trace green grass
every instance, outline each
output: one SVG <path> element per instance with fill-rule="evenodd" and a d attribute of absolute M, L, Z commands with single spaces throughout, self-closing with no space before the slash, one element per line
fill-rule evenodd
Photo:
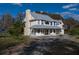
<path fill-rule="evenodd" d="M 22 43 L 26 44 L 28 41 L 29 37 L 25 36 L 27 37 L 21 36 L 7 36 L 5 37 L 0 37 L 0 52 L 3 50 L 8 49 L 6 48 L 12 47 L 18 45 Z"/>

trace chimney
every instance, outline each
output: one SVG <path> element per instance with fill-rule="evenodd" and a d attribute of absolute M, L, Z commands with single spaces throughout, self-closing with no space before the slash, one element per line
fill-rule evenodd
<path fill-rule="evenodd" d="M 30 21 L 32 18 L 31 14 L 31 10 L 29 9 L 27 9 L 26 11 L 25 22 L 24 33 L 25 37 L 26 35 L 30 35 Z"/>
<path fill-rule="evenodd" d="M 31 11 L 32 10 L 28 9 L 27 8 L 26 13 L 30 13 Z"/>
<path fill-rule="evenodd" d="M 40 11 L 40 13 L 43 13 L 43 11 Z"/>
<path fill-rule="evenodd" d="M 31 11 L 32 10 L 28 9 L 26 11 L 26 19 L 29 21 L 33 19 L 32 14 L 31 16 Z"/>

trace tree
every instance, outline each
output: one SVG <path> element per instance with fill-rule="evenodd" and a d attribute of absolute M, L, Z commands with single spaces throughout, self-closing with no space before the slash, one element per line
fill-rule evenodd
<path fill-rule="evenodd" d="M 20 20 L 21 22 L 24 18 L 24 14 L 20 12 L 19 12 L 16 17 L 16 20 L 14 21 Z"/>
<path fill-rule="evenodd" d="M 19 21 L 17 21 L 10 27 L 8 31 L 11 35 L 18 36 L 22 34 L 23 34 L 23 23 L 22 22 L 18 20 Z"/>
<path fill-rule="evenodd" d="M 8 29 L 13 23 L 13 18 L 11 14 L 8 13 L 2 16 L 3 23 L 3 27 L 4 29 Z"/>
<path fill-rule="evenodd" d="M 23 18 L 22 14 L 18 14 L 15 19 L 15 21 L 11 27 L 10 27 L 8 31 L 11 35 L 18 36 L 23 34 L 23 23 L 22 22 Z"/>

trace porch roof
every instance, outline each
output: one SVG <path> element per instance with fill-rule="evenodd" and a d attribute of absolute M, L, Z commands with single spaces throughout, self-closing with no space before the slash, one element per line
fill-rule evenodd
<path fill-rule="evenodd" d="M 30 28 L 33 29 L 62 29 L 59 27 L 55 26 L 43 25 L 34 25 Z"/>

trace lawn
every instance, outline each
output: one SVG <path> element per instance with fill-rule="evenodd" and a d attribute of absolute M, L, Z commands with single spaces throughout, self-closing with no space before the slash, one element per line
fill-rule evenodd
<path fill-rule="evenodd" d="M 4 50 L 9 48 L 10 47 L 11 47 L 22 44 L 22 43 L 27 44 L 28 42 L 29 37 L 27 36 L 25 37 L 21 35 L 22 36 L 0 36 L 0 53 Z"/>

